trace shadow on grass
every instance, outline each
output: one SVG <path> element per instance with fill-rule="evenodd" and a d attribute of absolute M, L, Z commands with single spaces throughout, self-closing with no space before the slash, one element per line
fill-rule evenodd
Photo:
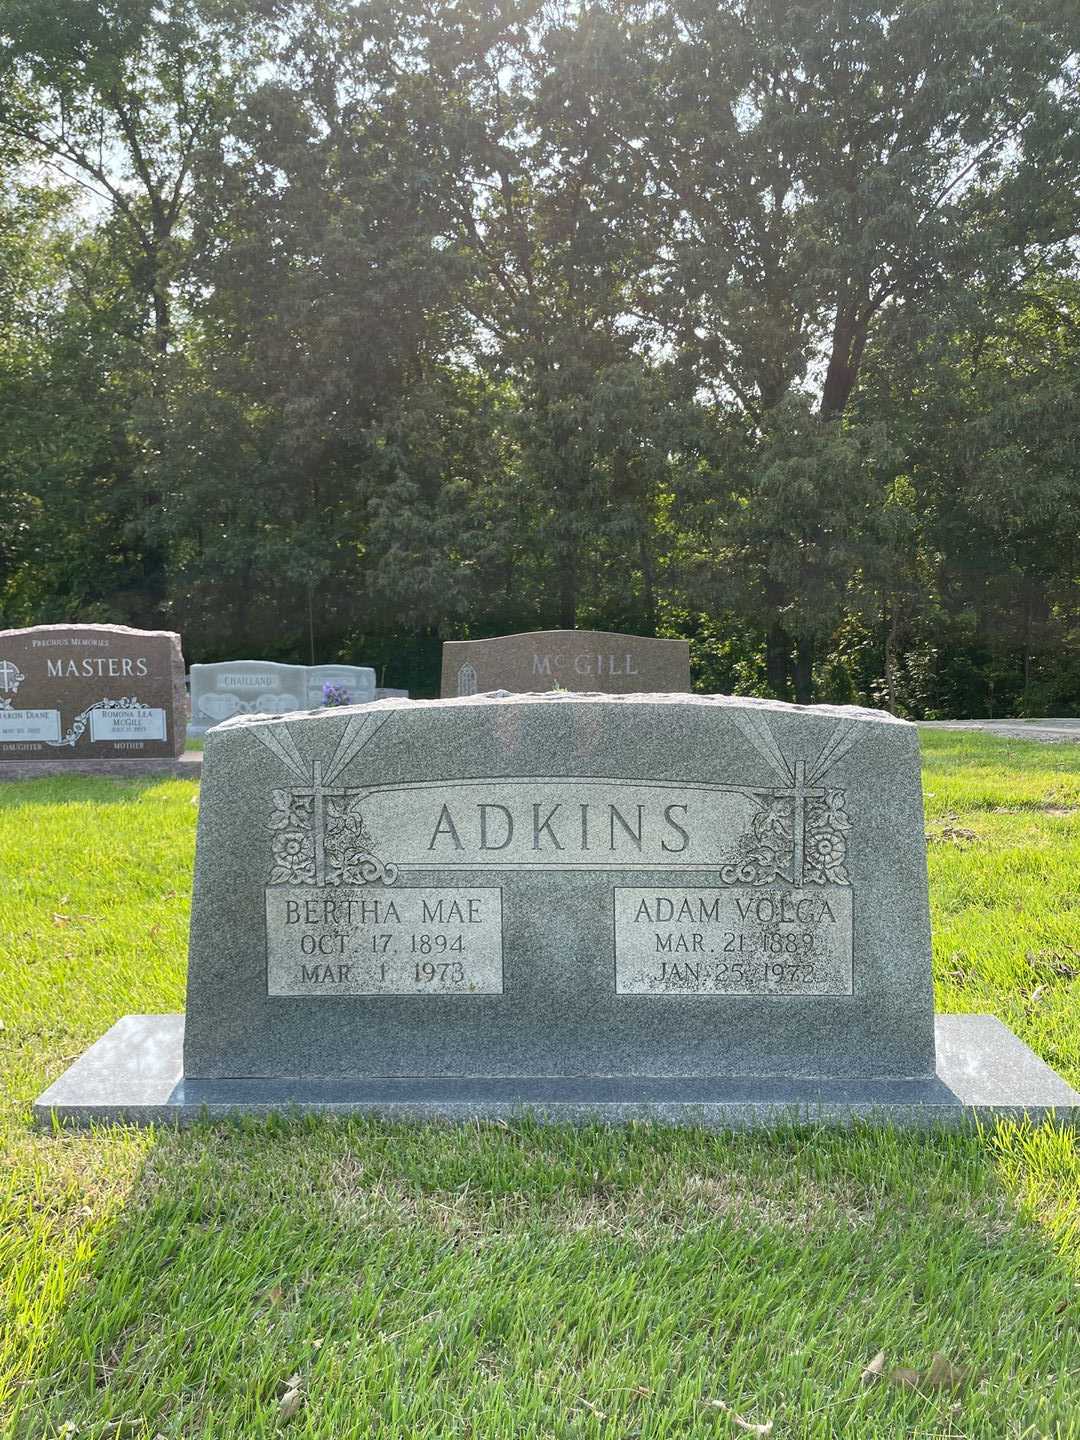
<path fill-rule="evenodd" d="M 391 1125 L 370 1120 L 241 1123 L 155 1136 L 126 1204 L 100 1238 L 82 1283 L 58 1311 L 12 1412 L 12 1435 L 145 1436 L 303 1436 L 660 1437 L 735 1434 L 719 1400 L 755 1425 L 773 1421 L 775 1437 L 1072 1435 L 1080 1406 L 1080 1344 L 1075 1279 L 1055 1207 L 1078 1174 L 1073 1136 L 1006 1127 L 996 1135 L 915 1136 L 867 1128 L 846 1133 L 797 1130 L 730 1137 L 661 1128 Z M 962 1390 L 922 1391 L 859 1375 L 879 1349 L 892 1365 L 924 1371 L 938 1350 L 965 1373 Z M 292 1420 L 279 1406 L 289 1379 L 300 1398 Z M 72 1141 L 45 1136 L 42 1149 Z"/>

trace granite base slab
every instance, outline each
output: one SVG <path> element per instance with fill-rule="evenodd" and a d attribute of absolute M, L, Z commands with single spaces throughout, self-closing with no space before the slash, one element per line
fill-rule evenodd
<path fill-rule="evenodd" d="M 641 1120 L 730 1130 L 814 1121 L 842 1125 L 862 1119 L 907 1128 L 957 1127 L 1000 1117 L 1043 1120 L 1053 1112 L 1061 1123 L 1080 1122 L 1080 1096 L 997 1019 L 987 1015 L 946 1015 L 936 1017 L 937 1073 L 932 1079 L 837 1080 L 743 1077 L 444 1077 L 268 1080 L 255 1078 L 204 1081 L 182 1076 L 183 1014 L 127 1016 L 120 1020 L 36 1100 L 33 1110 L 36 1121 L 84 1127 L 96 1123 L 182 1124 L 241 1115 L 290 1112 L 377 1115 L 392 1119 L 467 1121 L 478 1119 L 504 1120 L 527 1114 L 546 1121 L 622 1123 Z"/>
<path fill-rule="evenodd" d="M 202 753 L 191 751 L 174 758 L 87 759 L 0 761 L 0 781 L 9 781 L 78 776 L 136 779 L 157 776 L 201 780 L 203 761 Z"/>

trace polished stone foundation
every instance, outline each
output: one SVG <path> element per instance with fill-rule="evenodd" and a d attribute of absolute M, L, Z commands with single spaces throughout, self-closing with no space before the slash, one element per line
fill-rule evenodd
<path fill-rule="evenodd" d="M 924 1079 L 604 1076 L 522 1077 L 273 1078 L 185 1079 L 182 1066 L 184 1018 L 181 1014 L 123 1017 L 37 1100 L 33 1112 L 39 1123 L 87 1126 L 95 1123 L 184 1124 L 248 1114 L 291 1113 L 367 1114 L 392 1119 L 460 1121 L 509 1119 L 529 1114 L 547 1121 L 623 1123 L 639 1120 L 733 1130 L 804 1122 L 846 1125 L 859 1120 L 908 1128 L 958 1127 L 1000 1118 L 1043 1120 L 1054 1114 L 1061 1123 L 1075 1124 L 1080 1117 L 1080 1096 L 995 1017 L 984 1015 L 936 1016 L 936 1074 Z"/>

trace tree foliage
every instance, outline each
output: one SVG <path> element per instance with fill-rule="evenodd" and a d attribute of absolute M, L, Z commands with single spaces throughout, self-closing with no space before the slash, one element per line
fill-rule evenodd
<path fill-rule="evenodd" d="M 1057 0 L 720 0 L 546 0 L 258 0 L 0 2 L 2 253 L 27 282 L 0 292 L 0 406 L 13 418 L 0 449 L 2 605 L 13 621 L 92 613 L 178 626 L 194 659 L 239 653 L 376 659 L 391 682 L 432 686 L 440 637 L 573 623 L 689 636 L 701 685 L 886 704 L 906 714 L 1075 707 L 1080 701 L 1077 604 L 1080 156 L 1080 14 Z"/>

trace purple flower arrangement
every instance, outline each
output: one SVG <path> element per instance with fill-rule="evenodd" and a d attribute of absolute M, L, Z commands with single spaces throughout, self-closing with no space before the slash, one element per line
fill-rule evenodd
<path fill-rule="evenodd" d="M 324 707 L 337 707 L 350 705 L 352 701 L 351 692 L 344 686 L 328 682 L 323 685 L 322 694 L 322 703 Z"/>

